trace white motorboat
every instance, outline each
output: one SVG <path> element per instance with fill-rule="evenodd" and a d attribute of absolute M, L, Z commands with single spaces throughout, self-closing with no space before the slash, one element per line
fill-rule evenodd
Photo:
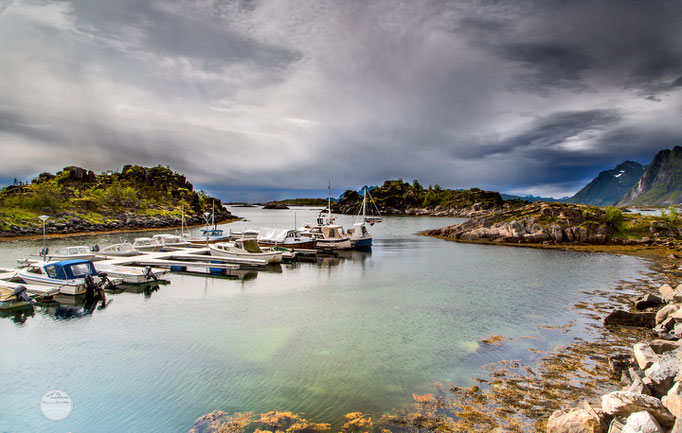
<path fill-rule="evenodd" d="M 98 270 L 107 273 L 109 278 L 121 279 L 123 283 L 130 284 L 142 284 L 159 281 L 157 280 L 166 274 L 169 270 L 161 269 L 152 269 L 150 266 L 142 268 L 132 266 L 116 265 L 105 263 L 98 263 Z"/>
<path fill-rule="evenodd" d="M 82 246 L 74 246 L 62 248 L 52 252 L 46 249 L 46 254 L 32 254 L 32 256 L 36 256 L 43 257 L 47 261 L 53 261 L 74 259 L 93 260 L 95 256 L 95 253 L 91 247 L 80 245 Z"/>
<path fill-rule="evenodd" d="M 163 246 L 160 242 L 155 239 L 146 237 L 135 238 L 132 246 L 135 250 L 143 252 L 157 252 L 161 250 Z"/>
<path fill-rule="evenodd" d="M 311 233 L 293 229 L 282 229 L 264 228 L 260 230 L 257 238 L 258 244 L 262 247 L 283 247 L 291 250 L 300 249 L 313 249 L 315 245 L 315 239 Z"/>
<path fill-rule="evenodd" d="M 189 241 L 182 237 L 178 235 L 168 234 L 156 234 L 151 237 L 156 240 L 161 244 L 163 248 L 186 248 L 192 245 Z"/>
<path fill-rule="evenodd" d="M 85 293 L 86 288 L 84 279 L 86 274 L 98 280 L 98 273 L 91 260 L 74 259 L 54 262 L 37 262 L 30 264 L 25 268 L 17 270 L 16 277 L 26 283 L 47 286 L 59 287 L 61 294 L 70 295 L 77 295 Z M 120 280 L 112 280 L 113 284 L 120 283 Z"/>
<path fill-rule="evenodd" d="M 127 257 L 141 254 L 128 242 L 123 242 L 115 244 L 102 248 L 98 255 L 104 256 L 119 257 Z"/>
<path fill-rule="evenodd" d="M 258 239 L 260 231 L 253 229 L 247 229 L 240 231 L 230 230 L 229 234 L 230 240 L 245 239 Z M 266 230 L 268 229 L 263 229 Z"/>
<path fill-rule="evenodd" d="M 259 247 L 256 239 L 240 239 L 233 242 L 220 242 L 210 245 L 209 248 L 211 255 L 216 256 L 223 257 L 246 258 L 266 260 L 269 264 L 282 262 L 283 251 L 265 251 Z"/>

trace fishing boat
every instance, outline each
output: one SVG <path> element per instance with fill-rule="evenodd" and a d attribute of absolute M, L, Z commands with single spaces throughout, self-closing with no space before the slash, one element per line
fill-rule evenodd
<path fill-rule="evenodd" d="M 313 249 L 315 246 L 315 241 L 314 237 L 310 232 L 306 232 L 294 229 L 284 229 L 264 228 L 259 231 L 257 239 L 258 244 L 262 247 L 282 247 L 290 250 L 301 249 Z"/>
<path fill-rule="evenodd" d="M 326 225 L 322 227 L 321 226 L 319 234 L 314 231 L 310 231 L 315 235 L 315 249 L 332 249 L 339 250 L 352 248 L 352 243 L 350 237 L 345 232 L 342 226 L 338 225 Z"/>
<path fill-rule="evenodd" d="M 147 237 L 141 237 L 139 238 L 135 238 L 132 246 L 135 250 L 143 252 L 157 252 L 161 250 L 163 246 L 160 242 L 155 239 Z"/>
<path fill-rule="evenodd" d="M 156 240 L 161 244 L 163 248 L 186 248 L 191 246 L 191 243 L 184 238 L 180 236 L 171 234 L 156 234 L 151 237 Z"/>
<path fill-rule="evenodd" d="M 115 244 L 102 248 L 98 255 L 102 256 L 111 257 L 128 257 L 137 255 L 141 254 L 128 242 L 123 242 Z"/>
<path fill-rule="evenodd" d="M 232 242 L 219 242 L 208 246 L 212 256 L 223 257 L 246 258 L 266 260 L 270 264 L 282 262 L 283 251 L 265 251 L 260 248 L 256 239 L 240 239 Z"/>
<path fill-rule="evenodd" d="M 37 262 L 29 265 L 25 268 L 17 270 L 16 277 L 25 283 L 48 286 L 55 286 L 60 288 L 60 294 L 71 295 L 77 295 L 85 293 L 85 277 L 89 276 L 97 279 L 101 278 L 91 260 L 73 259 L 69 260 L 52 262 Z M 120 280 L 112 281 L 113 284 L 120 283 Z"/>
<path fill-rule="evenodd" d="M 62 248 L 50 253 L 48 248 L 39 254 L 32 254 L 32 256 L 36 256 L 43 257 L 45 261 L 53 261 L 73 259 L 93 260 L 95 258 L 95 254 L 94 250 L 98 250 L 98 247 L 91 247 L 80 245 L 82 246 L 74 246 Z"/>

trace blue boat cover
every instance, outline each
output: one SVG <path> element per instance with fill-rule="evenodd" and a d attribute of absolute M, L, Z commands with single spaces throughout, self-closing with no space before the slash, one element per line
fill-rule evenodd
<path fill-rule="evenodd" d="M 92 261 L 81 259 L 73 259 L 53 263 L 46 265 L 45 268 L 46 273 L 52 278 L 61 279 L 73 279 L 82 277 L 85 275 L 97 276 L 97 272 Z"/>

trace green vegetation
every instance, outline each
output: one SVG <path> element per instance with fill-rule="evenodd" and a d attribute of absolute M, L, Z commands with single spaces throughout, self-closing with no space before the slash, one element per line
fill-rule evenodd
<path fill-rule="evenodd" d="M 66 167 L 55 175 L 43 172 L 30 183 L 24 184 L 16 182 L 0 191 L 0 231 L 9 231 L 24 227 L 36 227 L 41 224 L 37 217 L 42 214 L 50 215 L 52 223 L 64 223 L 77 218 L 93 224 L 106 224 L 119 220 L 125 220 L 126 215 L 154 217 L 180 217 L 182 206 L 189 217 L 211 210 L 212 203 L 221 201 L 212 198 L 200 191 L 196 192 L 184 176 L 174 172 L 167 167 L 159 166 L 148 168 L 139 166 L 127 165 L 119 173 L 109 171 L 96 175 L 92 172 L 79 167 Z M 215 212 L 222 213 L 222 207 L 218 206 Z"/>
<path fill-rule="evenodd" d="M 482 209 L 491 209 L 502 206 L 506 203 L 515 206 L 526 203 L 521 200 L 503 201 L 499 193 L 482 190 L 478 188 L 473 188 L 466 190 L 459 190 L 443 189 L 439 184 L 429 185 L 426 189 L 415 179 L 411 184 L 400 179 L 385 181 L 383 185 L 370 190 L 371 195 L 379 210 L 383 213 L 399 213 L 411 208 L 450 208 L 461 209 L 476 206 Z M 357 191 L 347 190 L 344 195 L 333 207 L 337 211 L 345 213 L 354 213 L 358 211 L 361 205 L 362 197 Z"/>

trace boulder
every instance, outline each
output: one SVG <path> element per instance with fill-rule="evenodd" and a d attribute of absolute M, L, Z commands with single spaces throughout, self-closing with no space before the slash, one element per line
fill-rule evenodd
<path fill-rule="evenodd" d="M 604 325 L 621 325 L 628 326 L 649 327 L 653 328 L 655 324 L 655 313 L 632 313 L 622 310 L 613 310 L 604 320 Z"/>
<path fill-rule="evenodd" d="M 666 331 L 670 331 L 674 329 L 676 322 L 677 324 L 676 319 L 672 317 L 672 315 L 666 318 L 660 325 L 661 329 Z"/>
<path fill-rule="evenodd" d="M 666 432 L 652 415 L 646 411 L 642 411 L 631 414 L 628 418 L 622 430 L 622 433 L 664 433 Z"/>
<path fill-rule="evenodd" d="M 661 354 L 658 360 L 652 364 L 649 368 L 644 371 L 645 375 L 652 381 L 652 388 L 658 396 L 665 395 L 672 386 L 679 371 L 679 363 L 677 355 L 682 351 L 681 349 L 671 351 Z"/>
<path fill-rule="evenodd" d="M 651 307 L 655 307 L 662 304 L 662 299 L 655 295 L 651 294 L 647 294 L 635 300 L 635 307 L 639 310 L 644 310 Z"/>
<path fill-rule="evenodd" d="M 665 407 L 674 415 L 679 418 L 682 417 L 682 383 L 676 382 L 666 395 L 662 398 L 662 402 Z"/>
<path fill-rule="evenodd" d="M 604 412 L 610 415 L 628 416 L 633 413 L 645 410 L 651 413 L 660 424 L 667 426 L 672 426 L 676 418 L 665 408 L 660 400 L 654 397 L 625 391 L 615 391 L 602 396 L 601 405 Z"/>
<path fill-rule="evenodd" d="M 674 291 L 672 296 L 674 302 L 682 302 L 682 286 L 681 288 L 679 284 L 678 286 Z"/>
<path fill-rule="evenodd" d="M 670 313 L 668 317 L 669 317 L 677 321 L 682 321 L 682 310 L 680 310 L 679 308 Z M 679 304 L 669 304 L 672 305 L 676 305 L 679 307 Z"/>
<path fill-rule="evenodd" d="M 574 408 L 565 410 L 557 410 L 552 414 L 547 423 L 547 433 L 606 433 L 604 421 L 598 412 L 593 408 L 586 401 Z"/>
<path fill-rule="evenodd" d="M 613 375 L 617 377 L 621 376 L 624 370 L 626 370 L 630 366 L 631 358 L 629 354 L 620 353 L 610 356 L 608 360 L 610 370 Z"/>
<path fill-rule="evenodd" d="M 671 302 L 673 300 L 673 296 L 675 291 L 669 284 L 664 284 L 658 289 L 661 294 L 663 300 L 667 303 Z"/>
<path fill-rule="evenodd" d="M 648 368 L 658 360 L 658 356 L 648 344 L 644 343 L 636 343 L 633 348 L 634 357 L 638 365 L 642 370 L 646 370 Z"/>
<path fill-rule="evenodd" d="M 655 353 L 659 355 L 670 351 L 678 349 L 682 346 L 682 342 L 678 341 L 673 341 L 658 339 L 650 342 L 649 345 Z"/>

